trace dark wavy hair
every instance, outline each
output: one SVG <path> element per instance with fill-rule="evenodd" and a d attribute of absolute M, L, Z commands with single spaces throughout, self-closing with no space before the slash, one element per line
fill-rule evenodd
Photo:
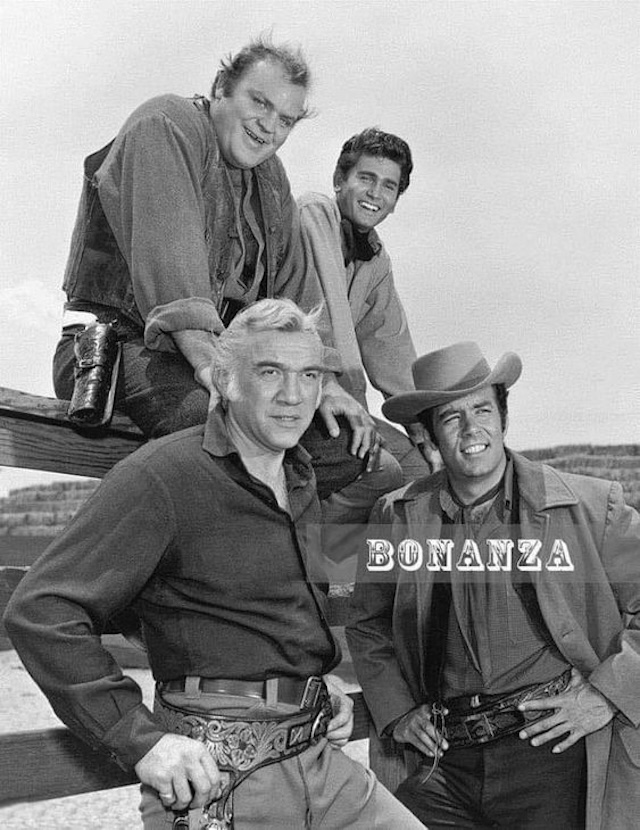
<path fill-rule="evenodd" d="M 509 394 L 505 384 L 492 384 L 495 391 L 497 407 L 500 415 L 501 427 L 504 432 L 507 423 L 508 409 L 507 399 Z M 424 426 L 427 431 L 430 438 L 434 445 L 437 446 L 437 440 L 435 436 L 434 423 L 434 414 L 437 407 L 432 407 L 419 413 L 416 420 Z"/>
<path fill-rule="evenodd" d="M 211 90 L 212 99 L 219 89 L 226 98 L 232 93 L 237 83 L 246 71 L 258 62 L 266 60 L 278 63 L 282 66 L 291 83 L 302 87 L 308 91 L 311 84 L 311 75 L 309 66 L 300 48 L 287 43 L 275 45 L 268 35 L 260 35 L 234 55 L 230 54 L 221 60 L 221 64 L 213 82 Z M 302 118 L 308 115 L 309 110 L 305 109 Z"/>
<path fill-rule="evenodd" d="M 334 182 L 345 179 L 362 155 L 387 158 L 399 165 L 401 172 L 399 188 L 400 195 L 408 188 L 413 167 L 411 152 L 408 144 L 402 139 L 392 134 L 384 132 L 375 127 L 370 127 L 351 137 L 343 144 L 334 174 Z"/>

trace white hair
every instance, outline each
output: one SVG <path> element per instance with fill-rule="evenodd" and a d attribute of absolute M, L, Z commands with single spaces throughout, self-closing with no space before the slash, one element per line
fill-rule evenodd
<path fill-rule="evenodd" d="M 237 377 L 238 364 L 249 336 L 254 333 L 266 331 L 296 332 L 313 334 L 320 337 L 317 324 L 322 312 L 322 307 L 317 307 L 307 314 L 289 299 L 265 299 L 257 301 L 239 312 L 219 337 L 216 344 L 216 350 L 211 369 L 213 382 L 216 389 L 219 401 L 233 400 L 238 398 Z"/>

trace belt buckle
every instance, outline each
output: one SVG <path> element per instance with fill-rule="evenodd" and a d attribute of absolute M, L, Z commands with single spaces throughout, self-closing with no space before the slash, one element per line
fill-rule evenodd
<path fill-rule="evenodd" d="M 313 708 L 317 702 L 323 682 L 321 678 L 314 676 L 308 678 L 302 697 L 300 704 L 300 708 L 304 709 L 309 708 Z"/>
<path fill-rule="evenodd" d="M 469 739 L 475 743 L 485 743 L 495 737 L 496 731 L 492 726 L 490 721 L 486 713 L 473 715 L 465 719 L 463 723 Z M 473 721 L 473 726 L 470 728 L 468 721 Z"/>

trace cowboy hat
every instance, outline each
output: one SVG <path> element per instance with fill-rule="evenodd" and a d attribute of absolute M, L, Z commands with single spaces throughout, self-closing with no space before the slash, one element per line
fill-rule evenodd
<path fill-rule="evenodd" d="M 412 369 L 416 391 L 398 394 L 389 398 L 382 406 L 382 414 L 391 421 L 403 424 L 413 423 L 420 412 L 464 396 L 488 385 L 503 384 L 508 388 L 518 380 L 522 370 L 521 358 L 513 352 L 504 353 L 492 370 L 476 342 L 466 341 L 423 355 L 413 362 Z"/>

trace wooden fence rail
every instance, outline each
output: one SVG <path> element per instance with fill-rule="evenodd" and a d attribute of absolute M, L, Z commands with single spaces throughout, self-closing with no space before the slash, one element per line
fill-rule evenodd
<path fill-rule="evenodd" d="M 66 402 L 0 387 L 0 465 L 100 478 L 120 460 L 140 446 L 144 439 L 138 428 L 122 415 L 115 416 L 109 428 L 90 432 L 75 428 L 66 419 Z M 113 788 L 135 783 L 135 776 L 120 769 L 107 754 L 95 751 L 63 727 L 40 731 L 0 735 L 0 807 L 16 802 L 43 800 Z M 0 618 L 13 591 L 26 571 L 23 567 L 0 567 Z M 352 740 L 367 738 L 370 720 L 361 693 L 353 693 L 355 722 Z M 350 596 L 329 596 L 329 621 L 332 627 L 341 628 L 349 617 Z"/>

